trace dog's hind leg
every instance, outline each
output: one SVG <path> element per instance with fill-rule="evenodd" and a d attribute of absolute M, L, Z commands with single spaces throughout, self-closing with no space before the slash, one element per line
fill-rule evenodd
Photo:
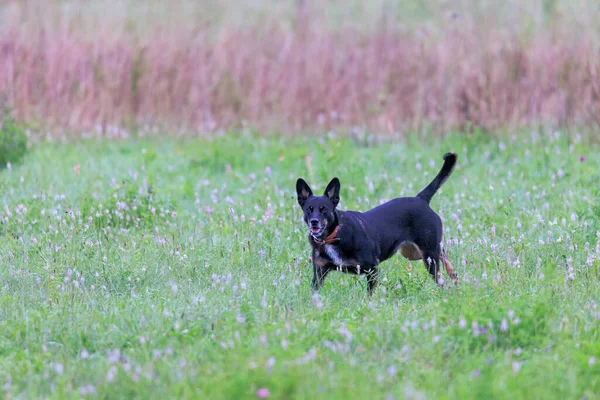
<path fill-rule="evenodd" d="M 440 259 L 444 266 L 447 274 L 452 279 L 454 284 L 458 286 L 458 278 L 457 274 L 453 268 L 444 250 L 442 249 L 441 255 Z"/>
<path fill-rule="evenodd" d="M 439 250 L 435 252 L 424 252 L 423 256 L 423 260 L 428 271 L 434 280 L 438 285 L 443 286 L 443 281 L 439 273 L 440 259 L 440 252 Z"/>

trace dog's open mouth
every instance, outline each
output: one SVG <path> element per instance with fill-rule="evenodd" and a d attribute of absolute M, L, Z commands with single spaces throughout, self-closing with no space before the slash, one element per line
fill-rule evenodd
<path fill-rule="evenodd" d="M 312 236 L 320 236 L 322 233 L 323 229 L 319 227 L 310 227 L 309 229 Z"/>

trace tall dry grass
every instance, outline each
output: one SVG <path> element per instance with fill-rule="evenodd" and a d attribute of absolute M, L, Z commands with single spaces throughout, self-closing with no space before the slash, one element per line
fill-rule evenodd
<path fill-rule="evenodd" d="M 248 125 L 263 129 L 294 131 L 360 126 L 379 132 L 392 132 L 429 126 L 444 130 L 472 125 L 490 129 L 540 125 L 600 125 L 600 52 L 594 32 L 583 28 L 569 29 L 568 24 L 528 32 L 497 23 L 492 17 L 447 14 L 448 19 L 416 29 L 404 29 L 403 25 L 383 15 L 374 29 L 359 29 L 356 24 L 328 27 L 317 7 L 301 2 L 290 20 L 264 19 L 253 23 L 221 26 L 217 31 L 210 23 L 180 26 L 174 24 L 136 31 L 127 28 L 128 20 L 97 19 L 93 30 L 82 33 L 81 27 L 66 24 L 53 27 L 28 25 L 23 29 L 23 20 L 8 21 L 0 29 L 0 101 L 8 104 L 18 118 L 68 130 L 86 130 L 113 125 L 125 126 L 156 125 L 203 131 Z"/>

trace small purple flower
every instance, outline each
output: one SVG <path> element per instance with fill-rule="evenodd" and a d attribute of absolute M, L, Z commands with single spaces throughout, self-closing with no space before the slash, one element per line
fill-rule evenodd
<path fill-rule="evenodd" d="M 264 398 L 268 398 L 270 394 L 269 390 L 266 388 L 261 388 L 257 390 L 256 395 L 257 397 L 262 399 Z"/>

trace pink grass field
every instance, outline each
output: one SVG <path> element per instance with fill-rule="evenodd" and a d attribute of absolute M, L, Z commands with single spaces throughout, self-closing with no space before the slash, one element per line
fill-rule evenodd
<path fill-rule="evenodd" d="M 250 126 L 260 129 L 294 132 L 362 127 L 376 132 L 390 133 L 431 127 L 439 132 L 476 125 L 488 130 L 541 125 L 555 127 L 570 125 L 594 127 L 600 125 L 600 50 L 592 32 L 545 29 L 525 35 L 520 31 L 472 19 L 451 18 L 436 29 L 407 29 L 383 17 L 375 29 L 364 30 L 349 25 L 333 28 L 322 25 L 314 7 L 296 15 L 292 25 L 274 21 L 220 27 L 217 34 L 206 24 L 167 29 L 126 30 L 126 22 L 100 21 L 92 33 L 82 34 L 77 28 L 49 29 L 45 26 L 22 28 L 17 21 L 0 26 L 0 103 L 5 103 L 19 119 L 49 129 L 83 131 L 109 126 L 163 126 L 180 130 L 205 131 Z"/>

